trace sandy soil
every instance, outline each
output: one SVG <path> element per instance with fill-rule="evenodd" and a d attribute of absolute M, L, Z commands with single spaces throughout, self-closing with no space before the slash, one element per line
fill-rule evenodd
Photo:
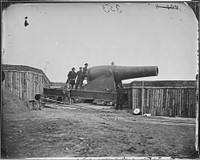
<path fill-rule="evenodd" d="M 76 105 L 73 105 L 74 109 L 55 105 L 49 105 L 49 108 L 42 108 L 42 110 L 31 110 L 21 101 L 15 96 L 8 92 L 4 92 L 3 111 L 3 121 L 2 144 L 3 150 L 7 158 L 52 157 L 118 157 L 141 156 L 161 156 L 184 157 L 189 157 L 195 150 L 195 119 L 185 118 L 153 117 L 134 116 L 129 110 L 118 111 L 104 107 L 97 108 L 96 106 L 85 104 L 81 106 L 86 109 L 82 109 L 79 104 L 76 110 Z"/>

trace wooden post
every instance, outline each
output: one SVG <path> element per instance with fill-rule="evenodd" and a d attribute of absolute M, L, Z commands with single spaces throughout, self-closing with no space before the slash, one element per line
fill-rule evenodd
<path fill-rule="evenodd" d="M 144 90 L 144 80 L 142 83 L 142 104 L 141 111 L 141 115 L 143 115 L 144 107 L 144 103 L 146 102 L 144 101 L 145 99 L 144 95 L 145 97 Z"/>

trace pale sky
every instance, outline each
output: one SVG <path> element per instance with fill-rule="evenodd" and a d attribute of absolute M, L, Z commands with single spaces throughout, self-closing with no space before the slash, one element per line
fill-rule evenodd
<path fill-rule="evenodd" d="M 154 77 L 135 79 L 136 80 L 194 80 L 197 72 L 197 54 L 198 22 L 191 8 L 184 3 L 88 3 L 35 3 L 33 4 L 15 4 L 4 10 L 2 24 L 3 22 L 3 52 L 2 61 L 6 64 L 26 65 L 41 69 L 45 72 L 50 81 L 59 82 L 66 82 L 66 77 L 71 68 L 75 67 L 77 72 L 80 66 L 84 67 L 84 63 L 89 63 L 89 67 L 100 65 L 109 65 L 113 60 L 116 65 L 127 66 L 158 66 L 159 70 L 159 75 Z M 24 27 L 25 17 L 27 17 L 28 26 Z"/>

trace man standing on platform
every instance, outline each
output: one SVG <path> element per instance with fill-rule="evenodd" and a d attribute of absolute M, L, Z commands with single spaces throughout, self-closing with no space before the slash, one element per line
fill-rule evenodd
<path fill-rule="evenodd" d="M 73 66 L 72 70 L 68 73 L 68 78 L 66 83 L 69 83 L 70 84 L 72 89 L 73 89 L 75 84 L 75 80 L 77 76 L 77 72 L 76 74 L 75 69 Z"/>
<path fill-rule="evenodd" d="M 81 89 L 82 85 L 82 81 L 83 73 L 82 67 L 79 67 L 79 71 L 77 73 L 77 78 L 75 88 L 77 90 L 79 86 Z"/>
<path fill-rule="evenodd" d="M 81 83 L 81 87 L 83 85 L 83 81 L 84 81 L 86 77 L 87 79 L 87 73 L 88 67 L 88 63 L 83 64 L 86 66 L 84 67 L 83 68 L 83 74 Z"/>

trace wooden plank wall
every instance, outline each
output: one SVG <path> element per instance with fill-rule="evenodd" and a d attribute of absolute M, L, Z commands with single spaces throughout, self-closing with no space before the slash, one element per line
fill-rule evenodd
<path fill-rule="evenodd" d="M 43 92 L 43 87 L 48 88 L 49 86 L 49 82 L 46 80 L 44 75 L 35 72 L 27 71 L 21 71 L 11 70 L 13 71 L 8 70 L 4 70 L 5 75 L 4 88 L 8 90 L 18 96 L 21 100 L 25 100 L 34 99 L 35 94 L 41 93 L 40 94 L 44 93 Z"/>
<path fill-rule="evenodd" d="M 139 87 L 133 87 L 132 90 L 132 109 L 139 108 L 141 111 L 142 114 L 149 113 L 154 116 L 163 116 L 176 117 L 174 116 L 183 117 L 196 117 L 196 105 L 195 100 L 196 88 L 194 87 L 143 87 L 145 88 Z"/>

